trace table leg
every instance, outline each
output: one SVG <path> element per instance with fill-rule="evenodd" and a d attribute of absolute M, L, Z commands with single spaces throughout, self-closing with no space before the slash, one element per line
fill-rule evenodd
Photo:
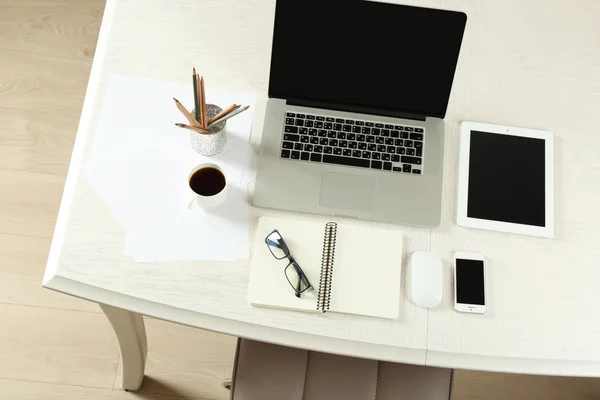
<path fill-rule="evenodd" d="M 122 379 L 121 388 L 127 391 L 137 391 L 141 386 L 144 376 L 144 372 L 147 353 L 147 344 L 145 328 L 142 315 L 132 312 L 102 304 L 100 306 L 110 322 L 115 332 L 120 346 L 122 369 Z"/>

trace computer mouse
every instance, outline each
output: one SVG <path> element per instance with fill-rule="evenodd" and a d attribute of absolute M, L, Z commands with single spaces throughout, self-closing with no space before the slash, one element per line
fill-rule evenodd
<path fill-rule="evenodd" d="M 442 299 L 442 288 L 443 284 L 442 269 L 442 262 L 440 257 L 435 253 L 423 251 L 413 252 L 411 263 L 411 283 L 412 299 L 414 303 L 421 307 L 427 308 L 431 308 L 439 305 Z"/>

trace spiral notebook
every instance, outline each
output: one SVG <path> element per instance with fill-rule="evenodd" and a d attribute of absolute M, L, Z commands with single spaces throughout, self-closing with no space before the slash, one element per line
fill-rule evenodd
<path fill-rule="evenodd" d="M 403 244 L 403 236 L 399 230 L 374 228 L 339 222 L 333 230 L 324 222 L 266 217 L 262 217 L 259 222 L 251 262 L 248 302 L 254 306 L 317 312 L 334 312 L 395 319 L 399 313 Z M 265 237 L 274 230 L 278 230 L 286 242 L 292 254 L 315 289 L 304 293 L 299 298 L 295 297 L 284 273 L 288 260 L 275 260 L 265 243 Z"/>

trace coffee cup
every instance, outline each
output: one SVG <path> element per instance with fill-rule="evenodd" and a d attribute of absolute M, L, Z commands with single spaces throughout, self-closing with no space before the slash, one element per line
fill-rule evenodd
<path fill-rule="evenodd" d="M 227 193 L 227 182 L 225 173 L 218 165 L 211 163 L 203 163 L 193 168 L 188 177 L 188 186 L 191 192 L 191 198 L 188 204 L 188 208 L 191 209 L 197 206 L 208 209 L 216 207 L 224 203 Z"/>

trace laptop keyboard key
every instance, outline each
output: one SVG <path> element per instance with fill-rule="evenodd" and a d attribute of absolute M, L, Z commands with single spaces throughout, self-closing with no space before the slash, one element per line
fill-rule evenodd
<path fill-rule="evenodd" d="M 418 148 L 417 150 L 416 148 L 416 154 L 414 154 L 418 157 L 422 157 L 422 148 Z"/>
<path fill-rule="evenodd" d="M 299 135 L 289 134 L 284 134 L 284 135 L 283 139 L 286 141 L 290 141 L 297 142 L 300 140 L 300 136 Z"/>
<path fill-rule="evenodd" d="M 348 147 L 348 141 L 344 140 L 340 140 L 338 146 L 344 148 Z"/>
<path fill-rule="evenodd" d="M 392 169 L 392 163 L 390 162 L 384 162 L 383 165 L 383 169 L 389 171 L 393 170 Z"/>
<path fill-rule="evenodd" d="M 414 131 L 418 133 L 422 133 L 424 132 L 423 128 L 414 128 Z"/>
<path fill-rule="evenodd" d="M 323 128 L 324 123 L 319 121 L 318 121 L 316 122 L 315 122 L 314 126 L 319 129 Z"/>
<path fill-rule="evenodd" d="M 316 119 L 318 121 L 325 121 L 325 117 L 321 116 L 317 116 Z"/>
<path fill-rule="evenodd" d="M 406 151 L 406 149 L 402 147 L 398 147 L 397 150 L 397 154 L 404 155 Z"/>
<path fill-rule="evenodd" d="M 367 143 L 375 143 L 375 137 L 371 135 L 368 135 L 366 138 Z"/>
<path fill-rule="evenodd" d="M 310 140 L 309 136 L 302 136 L 301 139 L 301 143 L 309 143 L 309 138 Z"/>
<path fill-rule="evenodd" d="M 306 152 L 302 152 L 301 155 L 301 160 L 308 161 L 310 158 L 310 153 Z"/>
<path fill-rule="evenodd" d="M 324 152 L 326 154 L 332 154 L 333 152 L 333 148 L 328 146 L 329 147 L 325 147 Z"/>
<path fill-rule="evenodd" d="M 284 132 L 287 133 L 298 133 L 298 128 L 294 126 L 285 126 Z"/>
<path fill-rule="evenodd" d="M 327 117 L 326 120 L 328 122 L 334 122 L 335 120 L 335 119 L 331 117 Z"/>
<path fill-rule="evenodd" d="M 341 131 L 342 129 L 342 124 L 338 123 L 336 123 L 335 125 L 334 123 L 334 127 L 333 129 L 337 131 Z"/>
<path fill-rule="evenodd" d="M 333 139 L 337 138 L 337 134 L 336 132 L 332 130 L 333 131 L 328 131 L 328 135 L 327 133 L 328 138 L 332 138 Z"/>
<path fill-rule="evenodd" d="M 300 152 L 298 151 L 292 151 L 291 154 L 291 159 L 296 159 L 297 161 L 300 157 Z"/>
<path fill-rule="evenodd" d="M 401 132 L 400 137 L 403 139 L 408 139 L 409 137 L 409 133 L 407 132 L 403 132 L 405 131 Z"/>
<path fill-rule="evenodd" d="M 294 150 L 299 150 L 299 151 L 303 150 L 303 144 L 301 143 L 295 143 Z"/>
<path fill-rule="evenodd" d="M 377 151 L 382 153 L 386 151 L 387 150 L 386 146 L 382 145 L 378 145 L 377 147 Z"/>
<path fill-rule="evenodd" d="M 333 154 L 336 155 L 340 155 L 341 157 L 342 153 L 342 148 L 337 147 L 333 149 Z"/>
<path fill-rule="evenodd" d="M 343 156 L 347 156 L 350 157 L 352 154 L 352 150 L 350 149 L 345 148 L 344 150 L 343 148 Z"/>
<path fill-rule="evenodd" d="M 377 128 L 372 128 L 371 133 L 373 135 L 377 136 L 381 134 L 381 129 Z"/>
<path fill-rule="evenodd" d="M 285 115 L 288 117 L 295 117 L 295 113 L 289 113 L 289 112 Z"/>
<path fill-rule="evenodd" d="M 382 165 L 383 166 L 381 161 L 373 161 L 375 160 L 371 161 L 371 168 L 376 169 L 382 169 Z"/>
<path fill-rule="evenodd" d="M 362 142 L 358 144 L 358 149 L 363 150 L 367 150 L 367 143 Z"/>
<path fill-rule="evenodd" d="M 392 154 L 394 154 L 396 149 L 394 146 L 387 146 L 387 153 Z"/>
<path fill-rule="evenodd" d="M 391 161 L 391 155 L 386 153 L 385 153 L 383 154 L 382 155 L 382 160 L 385 161 Z"/>
<path fill-rule="evenodd" d="M 372 155 L 372 159 L 375 160 L 380 160 L 381 158 L 381 154 L 379 153 L 373 152 Z"/>
<path fill-rule="evenodd" d="M 354 125 L 354 121 L 352 120 L 345 120 L 345 123 L 350 125 Z"/>
<path fill-rule="evenodd" d="M 292 142 L 283 142 L 283 149 L 293 149 L 294 145 L 294 143 Z"/>
<path fill-rule="evenodd" d="M 410 164 L 404 164 L 403 167 L 403 172 L 411 173 L 409 172 L 411 172 L 411 168 L 412 168 Z"/>
<path fill-rule="evenodd" d="M 299 130 L 299 134 L 304 135 L 308 134 L 308 128 L 302 127 Z"/>
<path fill-rule="evenodd" d="M 401 167 L 393 167 L 393 171 L 396 172 L 401 172 L 403 171 Z"/>
<path fill-rule="evenodd" d="M 363 127 L 362 129 L 362 133 L 365 134 L 371 134 L 371 128 L 367 127 Z"/>
<path fill-rule="evenodd" d="M 344 119 L 338 118 L 334 121 L 337 123 L 342 124 L 346 121 Z"/>
<path fill-rule="evenodd" d="M 356 121 L 356 125 L 360 126 L 364 126 L 366 124 L 362 121 Z"/>
<path fill-rule="evenodd" d="M 368 168 L 370 167 L 370 161 L 365 159 L 344 157 L 329 155 L 323 155 L 323 163 L 328 163 L 341 165 L 361 167 Z"/>
<path fill-rule="evenodd" d="M 306 121 L 305 122 L 305 126 L 308 127 L 313 127 L 314 125 L 314 121 L 308 120 Z"/>
<path fill-rule="evenodd" d="M 306 118 L 308 120 L 315 120 L 316 117 L 313 115 L 307 115 Z"/>
<path fill-rule="evenodd" d="M 318 132 L 318 136 L 321 137 L 327 137 L 327 131 L 325 130 L 319 130 Z"/>
<path fill-rule="evenodd" d="M 352 132 L 355 133 L 360 133 L 361 131 L 361 127 L 359 126 L 353 126 L 352 128 Z"/>
<path fill-rule="evenodd" d="M 352 155 L 353 157 L 360 158 L 362 153 L 361 152 L 360 150 L 353 150 Z"/>
<path fill-rule="evenodd" d="M 400 132 L 396 130 L 392 130 L 394 131 L 391 131 L 391 137 L 395 138 L 399 138 Z"/>
<path fill-rule="evenodd" d="M 313 145 L 311 144 L 305 144 L 304 146 L 304 150 L 308 152 L 314 151 L 313 150 Z"/>
<path fill-rule="evenodd" d="M 390 131 L 389 129 L 383 129 L 382 132 L 382 136 L 387 137 L 389 137 L 391 132 Z"/>
<path fill-rule="evenodd" d="M 310 137 L 309 141 L 310 141 L 311 144 L 318 144 L 319 142 L 319 138 L 317 137 Z"/>
<path fill-rule="evenodd" d="M 283 149 L 281 153 L 281 157 L 284 158 L 290 158 L 291 153 L 290 150 L 284 149 Z"/>
<path fill-rule="evenodd" d="M 383 137 L 377 137 L 376 139 L 376 143 L 379 144 L 384 144 L 385 142 L 385 138 Z"/>
<path fill-rule="evenodd" d="M 371 158 L 371 152 L 367 151 L 363 151 L 362 154 L 362 158 L 369 159 Z"/>
<path fill-rule="evenodd" d="M 413 130 L 413 128 L 411 127 L 405 127 L 405 128 L 404 130 L 408 132 L 412 132 Z"/>
<path fill-rule="evenodd" d="M 415 141 L 414 143 L 414 147 L 417 148 L 422 148 L 423 146 L 423 142 L 419 141 Z"/>
<path fill-rule="evenodd" d="M 415 140 L 423 140 L 423 134 L 421 133 L 410 133 L 410 139 Z"/>
<path fill-rule="evenodd" d="M 368 150 L 371 151 L 376 151 L 377 147 L 377 145 L 373 144 L 368 144 Z"/>
<path fill-rule="evenodd" d="M 337 138 L 340 139 L 346 139 L 346 133 L 344 132 L 338 132 L 337 134 Z"/>
<path fill-rule="evenodd" d="M 304 120 L 300 119 L 296 119 L 295 124 L 296 126 L 300 126 L 300 127 L 304 126 Z"/>
<path fill-rule="evenodd" d="M 286 118 L 286 122 L 285 120 L 286 125 L 293 125 L 295 123 L 295 119 L 293 118 Z"/>
<path fill-rule="evenodd" d="M 321 153 L 322 153 L 324 149 L 323 146 L 319 145 L 315 145 L 317 146 L 314 146 L 314 152 Z"/>
<path fill-rule="evenodd" d="M 324 138 L 320 138 L 319 143 L 319 144 L 325 146 L 329 144 L 328 139 Z"/>
<path fill-rule="evenodd" d="M 352 130 L 352 126 L 350 125 L 344 125 L 343 127 L 343 131 L 346 132 L 351 132 Z"/>
<path fill-rule="evenodd" d="M 312 136 L 316 136 L 318 132 L 318 130 L 313 128 L 311 128 L 310 130 L 309 128 L 308 134 Z"/>
<path fill-rule="evenodd" d="M 317 153 L 311 153 L 310 160 L 313 162 L 321 162 L 322 158 L 322 155 Z"/>
<path fill-rule="evenodd" d="M 401 139 L 396 139 L 394 143 L 395 145 L 396 146 L 400 146 L 398 147 L 404 146 L 404 141 Z"/>
<path fill-rule="evenodd" d="M 406 155 L 410 156 L 414 156 L 415 154 L 415 149 L 410 148 L 406 150 Z"/>
<path fill-rule="evenodd" d="M 304 119 L 306 116 L 303 114 L 297 114 L 296 117 L 299 118 Z"/>
<path fill-rule="evenodd" d="M 385 138 L 385 144 L 389 146 L 394 145 L 394 139 L 392 138 Z"/>
<path fill-rule="evenodd" d="M 357 149 L 358 145 L 358 143 L 353 141 L 351 142 L 349 142 L 349 148 L 352 149 Z"/>
<path fill-rule="evenodd" d="M 368 127 L 374 127 L 374 123 L 372 122 L 367 122 L 364 124 Z"/>
<path fill-rule="evenodd" d="M 392 154 L 391 161 L 394 162 L 400 162 L 400 156 L 396 154 L 394 154 L 393 156 Z"/>
<path fill-rule="evenodd" d="M 409 140 L 405 140 L 404 146 L 409 148 L 412 147 L 413 147 L 413 141 Z"/>
<path fill-rule="evenodd" d="M 421 170 L 419 169 L 414 169 L 413 168 L 412 173 L 417 174 L 421 174 Z"/>
<path fill-rule="evenodd" d="M 329 139 L 329 146 L 337 147 L 338 145 L 338 140 L 336 139 Z"/>
<path fill-rule="evenodd" d="M 421 165 L 422 161 L 421 158 L 418 157 L 402 156 L 400 161 L 406 164 L 412 164 Z"/>
<path fill-rule="evenodd" d="M 324 125 L 324 129 L 330 130 L 333 129 L 333 124 L 328 122 L 327 121 Z"/>
<path fill-rule="evenodd" d="M 348 133 L 350 134 L 347 134 L 347 139 L 350 140 L 356 140 L 356 134 L 352 133 Z"/>

